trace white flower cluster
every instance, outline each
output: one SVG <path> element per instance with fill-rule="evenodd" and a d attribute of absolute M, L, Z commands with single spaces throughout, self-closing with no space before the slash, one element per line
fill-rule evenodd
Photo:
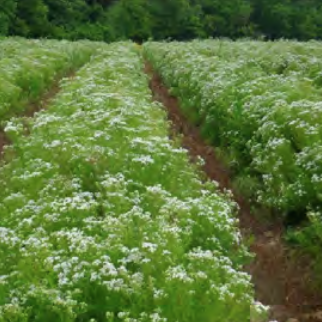
<path fill-rule="evenodd" d="M 57 76 L 67 72 L 68 70 L 75 69 L 88 61 L 93 53 L 103 46 L 96 43 L 91 43 L 86 41 L 74 42 L 51 40 L 28 40 L 21 38 L 8 38 L 0 41 L 0 121 L 6 120 L 10 117 L 24 110 L 27 101 L 37 99 L 43 91 L 49 88 Z M 16 129 L 9 123 L 6 129 L 7 134 L 13 140 L 16 136 Z"/>
<path fill-rule="evenodd" d="M 50 106 L 30 120 L 30 136 L 19 135 L 6 157 L 7 161 L 0 169 L 0 297 L 0 321 L 56 321 L 68 322 L 77 321 L 174 322 L 209 321 L 249 321 L 253 292 L 249 276 L 240 270 L 250 256 L 242 243 L 233 211 L 234 202 L 219 194 L 214 183 L 203 181 L 190 163 L 186 151 L 176 146 L 169 138 L 165 112 L 153 101 L 143 70 L 143 62 L 132 43 L 118 43 L 109 45 L 79 71 L 72 81 L 64 81 L 61 91 Z"/>
<path fill-rule="evenodd" d="M 285 41 L 265 42 L 242 40 L 234 42 L 223 40 L 209 40 L 205 41 L 193 41 L 188 43 L 174 42 L 168 44 L 153 42 L 144 45 L 145 56 L 150 60 L 167 85 L 172 88 L 172 92 L 180 98 L 183 110 L 193 119 L 201 123 L 201 132 L 217 147 L 222 148 L 230 159 L 237 173 L 246 178 L 253 178 L 253 193 L 261 203 L 286 211 L 299 211 L 304 213 L 311 208 L 321 212 L 322 190 L 322 113 L 321 92 L 322 78 L 321 74 L 322 62 L 321 44 L 314 41 L 307 43 Z"/>

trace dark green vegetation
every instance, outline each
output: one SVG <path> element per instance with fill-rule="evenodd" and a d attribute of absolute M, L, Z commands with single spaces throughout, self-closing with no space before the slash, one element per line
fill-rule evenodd
<path fill-rule="evenodd" d="M 296 38 L 302 40 L 314 38 L 321 38 L 322 32 L 322 5 L 320 0 L 209 0 L 1 0 L 0 17 L 0 35 L 18 35 L 26 37 L 42 37 L 76 39 L 85 38 L 96 40 L 114 41 L 120 39 L 129 38 L 140 41 L 153 37 L 155 39 L 163 39 L 167 38 L 184 39 L 214 37 L 241 37 L 245 36 L 256 37 L 263 35 L 268 38 Z"/>

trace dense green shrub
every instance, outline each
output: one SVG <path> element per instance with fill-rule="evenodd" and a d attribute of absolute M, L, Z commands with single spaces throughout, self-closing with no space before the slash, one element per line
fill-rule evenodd
<path fill-rule="evenodd" d="M 129 38 L 139 41 L 145 40 L 151 37 L 155 39 L 189 39 L 199 37 L 228 37 L 235 38 L 243 36 L 257 37 L 263 34 L 269 38 L 279 38 L 284 37 L 302 39 L 320 38 L 322 33 L 322 7 L 319 0 L 308 0 L 304 1 L 290 0 L 161 0 L 72 0 L 2 0 L 0 12 L 0 35 L 18 35 L 28 37 L 43 37 L 77 39 L 84 38 L 109 41 Z"/>

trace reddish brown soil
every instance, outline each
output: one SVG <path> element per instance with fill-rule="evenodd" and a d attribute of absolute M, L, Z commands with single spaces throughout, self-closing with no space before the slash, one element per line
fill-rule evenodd
<path fill-rule="evenodd" d="M 221 189 L 231 189 L 235 199 L 240 206 L 239 217 L 241 230 L 246 238 L 253 235 L 255 240 L 252 244 L 251 249 L 256 255 L 255 261 L 245 269 L 251 274 L 255 286 L 256 298 L 264 304 L 271 306 L 271 319 L 276 319 L 280 322 L 290 321 L 295 322 L 322 322 L 322 294 L 314 293 L 309 285 L 313 283 L 310 279 L 311 273 L 309 261 L 299 256 L 292 256 L 293 250 L 285 244 L 282 239 L 284 229 L 281 222 L 274 222 L 266 223 L 259 219 L 263 210 L 258 209 L 252 212 L 250 205 L 233 187 L 229 171 L 216 155 L 214 148 L 210 146 L 201 138 L 198 128 L 189 122 L 180 109 L 178 101 L 175 97 L 171 96 L 158 75 L 154 73 L 151 65 L 146 62 L 145 71 L 151 78 L 150 85 L 154 99 L 164 105 L 168 113 L 168 117 L 171 122 L 171 136 L 182 136 L 182 146 L 188 150 L 192 160 L 195 160 L 197 156 L 201 156 L 205 161 L 203 169 L 207 177 L 218 182 Z"/>
<path fill-rule="evenodd" d="M 40 98 L 35 101 L 30 101 L 25 107 L 24 112 L 12 115 L 11 116 L 29 117 L 33 117 L 35 113 L 46 108 L 52 99 L 56 96 L 60 89 L 59 83 L 63 76 L 70 79 L 74 77 L 76 71 L 71 71 L 65 75 L 57 77 L 51 86 Z M 0 160 L 1 160 L 5 146 L 10 144 L 10 140 L 6 136 L 3 128 L 0 128 Z"/>
<path fill-rule="evenodd" d="M 7 137 L 6 137 L 4 132 L 3 129 L 0 129 L 0 159 L 1 159 L 3 152 L 4 146 L 9 145 L 7 144 L 11 144 L 10 143 Z"/>

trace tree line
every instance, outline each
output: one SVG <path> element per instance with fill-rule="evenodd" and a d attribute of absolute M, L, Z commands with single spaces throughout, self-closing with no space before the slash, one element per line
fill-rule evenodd
<path fill-rule="evenodd" d="M 224 37 L 236 38 L 241 37 L 264 37 L 269 39 L 286 38 L 293 38 L 301 40 L 322 38 L 322 0 L 316 0 L 152 0 L 0 0 L 0 36 L 16 35 L 33 38 L 42 37 L 76 40 L 84 38 L 101 41 L 112 41 L 131 38 L 136 41 L 141 41 L 151 38 L 156 40 L 165 39 L 172 39 L 185 40 L 195 38 Z"/>

